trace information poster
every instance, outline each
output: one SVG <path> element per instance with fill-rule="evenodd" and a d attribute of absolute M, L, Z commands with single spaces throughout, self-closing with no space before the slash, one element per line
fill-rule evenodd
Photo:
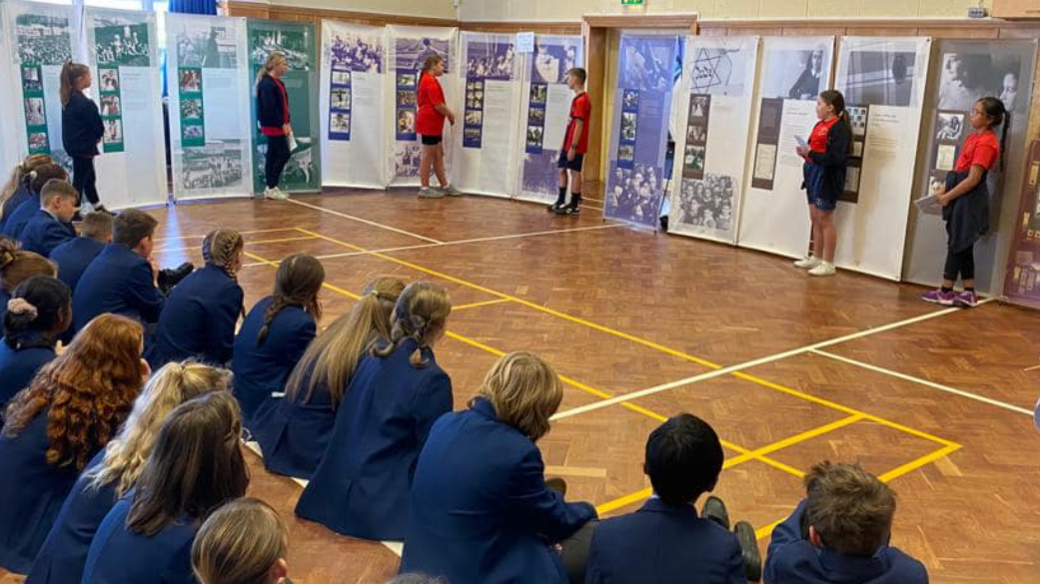
<path fill-rule="evenodd" d="M 523 154 L 519 176 L 519 186 L 516 190 L 518 199 L 549 203 L 556 200 L 558 193 L 558 160 L 570 118 L 570 107 L 574 94 L 566 85 L 566 72 L 573 68 L 584 66 L 583 53 L 583 41 L 581 37 L 536 35 L 533 54 L 527 56 L 523 72 L 521 115 L 525 130 L 520 136 Z"/>
<path fill-rule="evenodd" d="M 0 169 L 10 169 L 20 162 L 18 143 L 13 137 L 22 134 L 22 129 L 14 125 L 16 116 L 9 114 L 0 117 L 0 134 L 9 138 L 0 142 Z M 21 94 L 21 89 L 12 74 L 11 68 L 7 66 L 0 66 L 0 111 L 7 112 L 15 112 L 20 105 L 15 93 Z M 0 63 L 13 63 L 11 45 L 6 34 L 0 34 Z M 4 10 L 0 9 L 0 33 L 6 30 Z"/>
<path fill-rule="evenodd" d="M 442 57 L 447 65 L 445 74 L 438 79 L 448 104 L 455 104 L 457 59 L 456 40 L 459 31 L 455 28 L 400 26 L 388 26 L 390 55 L 389 61 L 390 79 L 394 91 L 393 108 L 388 111 L 385 118 L 391 141 L 388 158 L 390 186 L 419 186 L 420 141 L 415 128 L 417 108 L 417 89 L 422 67 L 427 58 L 434 55 Z M 452 163 L 452 149 L 447 149 L 445 162 L 450 176 Z M 445 135 L 445 142 L 450 143 L 450 135 Z M 453 131 L 445 123 L 445 132 Z"/>
<path fill-rule="evenodd" d="M 978 99 L 988 96 L 999 97 L 1011 113 L 1004 153 L 1005 170 L 998 165 L 987 174 L 987 187 L 990 197 L 990 233 L 976 243 L 974 255 L 976 267 L 976 288 L 984 294 L 1000 294 L 1003 282 L 1004 261 L 1016 226 L 1015 203 L 1022 190 L 1021 170 L 1025 159 L 1029 106 L 1037 46 L 1036 40 L 938 40 L 937 65 L 930 74 L 930 83 L 937 88 L 925 116 L 924 126 L 927 148 L 918 160 L 917 181 L 912 195 L 915 200 L 928 195 L 936 185 L 945 183 L 946 173 L 952 170 L 966 139 L 973 131 L 970 121 L 971 110 Z M 947 249 L 947 234 L 939 210 L 924 212 L 916 205 L 910 207 L 910 229 L 907 255 L 903 275 L 904 280 L 936 287 L 941 282 L 943 264 Z M 997 127 L 998 136 L 1004 129 Z"/>
<path fill-rule="evenodd" d="M 1020 193 L 1020 205 L 1014 221 L 1011 244 L 1008 256 L 1006 277 L 1004 283 L 1004 293 L 1011 302 L 1040 308 L 1040 140 L 1036 140 L 1031 143 L 1025 162 L 1025 176 Z"/>
<path fill-rule="evenodd" d="M 451 144 L 455 150 L 452 183 L 457 188 L 468 193 L 498 196 L 513 196 L 517 169 L 520 120 L 521 86 L 520 78 L 521 64 L 515 49 L 516 35 L 463 32 L 461 36 L 461 65 L 457 72 L 458 82 L 464 89 L 455 101 L 457 118 Z M 541 130 L 536 128 L 532 131 L 540 138 Z"/>
<path fill-rule="evenodd" d="M 99 191 L 106 206 L 113 209 L 167 203 L 166 160 L 155 13 L 85 7 L 84 12 L 84 28 L 86 32 L 90 66 L 94 72 L 95 94 L 103 122 L 102 155 L 95 160 Z"/>
<path fill-rule="evenodd" d="M 807 140 L 818 119 L 815 112 L 818 93 L 831 87 L 834 46 L 834 37 L 765 37 L 762 42 L 762 62 L 758 74 L 759 99 L 756 107 L 752 107 L 753 147 L 745 177 L 746 188 L 741 208 L 738 245 L 791 257 L 802 257 L 808 248 L 810 236 L 810 224 L 805 193 L 802 188 L 804 159 L 796 154 L 797 138 Z"/>
<path fill-rule="evenodd" d="M 249 170 L 252 166 L 250 143 L 250 111 L 245 105 L 253 99 L 253 83 L 246 51 L 246 22 L 244 18 L 171 14 L 166 15 L 166 36 L 168 40 L 167 73 L 169 81 L 169 111 L 173 172 L 173 193 L 176 200 L 252 195 L 253 183 Z"/>
<path fill-rule="evenodd" d="M 621 34 L 616 89 L 609 145 L 609 171 L 604 198 L 604 217 L 655 228 L 658 224 L 664 196 L 665 158 L 672 105 L 674 66 L 685 38 L 673 35 L 640 32 Z"/>
<path fill-rule="evenodd" d="M 750 129 L 750 111 L 754 90 L 759 37 L 688 37 L 680 97 L 676 105 L 686 114 L 677 139 L 677 154 L 682 160 L 673 170 L 673 183 L 679 187 L 672 190 L 669 220 L 669 232 L 735 244 Z"/>
<path fill-rule="evenodd" d="M 314 24 L 284 22 L 256 19 L 247 19 L 249 61 L 252 77 L 256 76 L 271 53 L 278 52 L 286 56 L 290 70 L 282 79 L 287 91 L 291 116 L 291 123 L 297 146 L 285 168 L 280 185 L 285 192 L 319 192 L 322 185 L 318 99 L 319 78 L 318 73 L 316 28 Z M 251 103 L 253 134 L 253 188 L 255 193 L 263 192 L 265 187 L 264 170 L 266 160 L 267 140 L 260 132 L 256 119 L 255 93 Z"/>
<path fill-rule="evenodd" d="M 914 182 L 914 174 L 931 43 L 931 39 L 920 37 L 882 38 L 868 37 L 842 37 L 835 87 L 844 94 L 853 132 L 853 149 L 847 172 L 845 193 L 839 201 L 835 216 L 838 239 L 835 261 L 838 267 L 895 280 L 900 279 L 907 231 L 908 213 Z"/>
<path fill-rule="evenodd" d="M 322 63 L 320 96 L 321 126 L 324 181 L 327 185 L 385 189 L 388 183 L 385 155 L 388 143 L 384 125 L 388 103 L 386 92 L 387 78 L 386 71 L 388 33 L 386 27 L 370 27 L 325 20 L 322 24 Z M 404 100 L 415 96 L 412 90 Z"/>

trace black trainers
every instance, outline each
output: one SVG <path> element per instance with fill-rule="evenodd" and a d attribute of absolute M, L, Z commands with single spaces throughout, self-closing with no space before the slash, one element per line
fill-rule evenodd
<path fill-rule="evenodd" d="M 173 269 L 166 269 L 160 270 L 157 279 L 158 287 L 161 293 L 165 296 L 169 294 L 170 290 L 186 277 L 194 271 L 194 266 L 191 262 L 186 262 Z"/>
<path fill-rule="evenodd" d="M 702 517 L 714 521 L 728 531 L 730 530 L 730 524 L 727 510 L 722 500 L 715 496 L 709 496 L 702 507 Z"/>
<path fill-rule="evenodd" d="M 762 580 L 762 560 L 755 533 L 753 526 L 746 521 L 740 521 L 735 526 L 733 531 L 737 537 L 741 547 L 745 568 L 746 576 L 749 581 L 758 582 Z"/>
<path fill-rule="evenodd" d="M 571 204 L 560 208 L 554 212 L 561 216 L 580 216 L 580 206 Z"/>
<path fill-rule="evenodd" d="M 547 211 L 553 213 L 557 213 L 564 207 L 564 203 L 558 200 L 554 203 L 550 205 L 547 205 Z"/>

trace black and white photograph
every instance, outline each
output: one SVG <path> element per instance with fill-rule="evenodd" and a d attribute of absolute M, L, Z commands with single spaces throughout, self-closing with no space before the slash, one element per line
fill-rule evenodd
<path fill-rule="evenodd" d="M 624 111 L 637 111 L 639 104 L 639 90 L 629 90 L 627 89 L 623 91 L 623 102 L 622 106 Z"/>
<path fill-rule="evenodd" d="M 863 153 L 864 141 L 860 140 L 853 140 L 852 147 L 851 156 L 856 157 L 862 157 Z"/>
<path fill-rule="evenodd" d="M 656 220 L 660 214 L 663 169 L 642 163 L 636 163 L 633 168 L 616 168 L 608 180 L 605 207 L 616 209 L 615 216 L 622 219 L 644 223 L 649 219 Z"/>
<path fill-rule="evenodd" d="M 507 80 L 512 79 L 515 59 L 515 52 L 514 43 L 510 41 L 500 42 L 470 41 L 466 47 L 466 77 L 474 79 L 484 79 Z"/>
<path fill-rule="evenodd" d="M 622 112 L 621 117 L 620 136 L 622 140 L 629 141 L 635 141 L 637 134 L 637 114 L 633 112 Z"/>
<path fill-rule="evenodd" d="M 469 142 L 479 142 L 481 138 L 481 128 L 464 128 L 464 141 Z"/>
<path fill-rule="evenodd" d="M 618 160 L 623 161 L 629 162 L 634 160 L 634 145 L 630 144 L 620 144 L 618 152 Z"/>
<path fill-rule="evenodd" d="M 821 90 L 825 89 L 830 68 L 830 50 L 816 49 L 799 50 L 795 49 L 775 50 L 764 52 L 763 83 L 762 94 L 763 98 L 773 98 L 803 100 L 815 100 Z"/>
<path fill-rule="evenodd" d="M 863 106 L 857 106 L 849 105 L 846 109 L 851 127 L 854 136 L 861 137 L 865 135 L 868 115 L 868 108 Z"/>
<path fill-rule="evenodd" d="M 700 93 L 738 97 L 744 95 L 746 89 L 746 85 L 750 80 L 747 73 L 748 59 L 754 59 L 755 55 L 750 51 L 740 48 L 733 49 L 723 48 L 701 48 L 696 51 L 690 70 L 691 77 L 690 82 L 690 90 Z"/>
<path fill-rule="evenodd" d="M 44 151 L 49 148 L 48 134 L 44 132 L 35 132 L 29 134 L 28 139 L 29 150 L 32 152 L 37 152 Z"/>
<path fill-rule="evenodd" d="M 540 41 L 536 47 L 531 72 L 533 81 L 539 83 L 555 83 L 562 82 L 565 73 L 564 64 L 565 58 L 564 54 L 565 50 L 563 46 L 557 45 L 550 45 Z"/>
<path fill-rule="evenodd" d="M 687 138 L 687 142 L 702 144 L 706 142 L 707 133 L 705 125 L 691 125 L 688 127 Z"/>
<path fill-rule="evenodd" d="M 1004 48 L 995 43 L 965 45 L 962 51 L 943 53 L 941 62 L 942 66 L 939 84 L 939 109 L 969 112 L 977 100 L 986 96 L 996 96 L 1002 100 L 1009 112 L 1025 106 L 1025 99 L 1018 99 L 1020 80 L 1027 72 L 1023 71 L 1022 49 L 1017 47 Z"/>
<path fill-rule="evenodd" d="M 675 40 L 668 37 L 663 37 L 655 39 L 636 38 L 628 42 L 623 42 L 620 51 L 620 86 L 655 91 L 664 91 L 673 85 L 676 71 L 675 55 L 677 49 Z"/>
<path fill-rule="evenodd" d="M 942 171 L 952 171 L 956 162 L 957 146 L 950 144 L 938 144 L 936 150 L 936 156 L 935 169 Z"/>
<path fill-rule="evenodd" d="M 310 51 L 310 33 L 302 30 L 262 29 L 258 28 L 250 31 L 248 45 L 251 49 L 250 57 L 253 65 L 262 65 L 271 53 L 280 52 L 286 57 L 290 70 L 295 71 L 309 71 L 312 67 Z"/>
<path fill-rule="evenodd" d="M 25 64 L 48 65 L 61 65 L 72 59 L 71 25 L 68 18 L 41 14 L 22 14 L 15 17 L 14 28 L 15 38 L 10 40 L 10 46 L 17 49 L 20 61 Z"/>
<path fill-rule="evenodd" d="M 100 97 L 101 105 L 101 115 L 107 117 L 122 115 L 121 102 L 119 95 L 104 95 Z M 201 100 L 199 103 L 199 114 L 201 117 Z"/>
<path fill-rule="evenodd" d="M 545 117 L 545 109 L 541 108 L 529 108 L 529 114 L 528 119 L 530 123 L 534 123 L 540 125 L 544 125 Z"/>
<path fill-rule="evenodd" d="M 707 115 L 710 101 L 709 96 L 703 95 L 691 95 L 690 100 L 690 105 L 689 118 L 702 118 Z"/>
<path fill-rule="evenodd" d="M 415 73 L 407 72 L 398 72 L 397 75 L 397 87 L 417 87 L 417 77 Z"/>
<path fill-rule="evenodd" d="M 197 148 L 184 149 L 182 162 L 183 172 L 181 187 L 187 190 L 195 190 L 232 187 L 241 183 L 243 179 L 242 149 L 238 143 L 219 143 Z"/>
<path fill-rule="evenodd" d="M 928 188 L 927 192 L 921 195 L 922 197 L 930 195 L 945 187 L 945 174 L 933 175 L 929 175 Z"/>
<path fill-rule="evenodd" d="M 916 66 L 916 54 L 913 50 L 901 51 L 875 50 L 854 50 L 849 53 L 846 79 L 838 81 L 845 84 L 839 88 L 843 93 L 847 103 L 871 105 L 909 106 L 914 93 Z"/>
<path fill-rule="evenodd" d="M 468 126 L 478 126 L 482 124 L 483 111 L 477 110 L 467 110 L 464 115 L 464 124 Z"/>
<path fill-rule="evenodd" d="M 201 70 L 199 69 L 189 68 L 191 69 L 181 69 L 179 77 L 179 88 L 181 93 L 199 93 L 201 90 Z"/>
<path fill-rule="evenodd" d="M 185 98 L 180 101 L 181 115 L 182 120 L 197 120 L 202 119 L 203 113 L 203 102 L 201 98 Z"/>
<path fill-rule="evenodd" d="M 398 106 L 417 106 L 417 92 L 410 90 L 397 90 L 397 102 Z"/>
<path fill-rule="evenodd" d="M 685 149 L 683 164 L 684 170 L 690 172 L 703 172 L 705 160 L 705 147 L 696 145 L 687 145 Z"/>
<path fill-rule="evenodd" d="M 172 44 L 176 46 L 177 58 L 177 64 L 182 67 L 227 68 L 236 68 L 238 63 L 235 34 L 236 30 L 233 25 L 211 24 L 200 22 L 185 22 L 182 30 L 175 32 Z"/>
<path fill-rule="evenodd" d="M 963 134 L 964 124 L 964 118 L 963 114 L 951 112 L 938 112 L 936 120 L 936 139 L 942 141 L 949 141 L 958 142 Z"/>
<path fill-rule="evenodd" d="M 541 84 L 532 84 L 530 92 L 530 102 L 533 104 L 545 104 L 547 97 L 547 85 Z"/>
<path fill-rule="evenodd" d="M 351 114 L 348 112 L 332 112 L 330 116 L 330 121 L 329 132 L 341 134 L 350 132 L 350 118 Z"/>
<path fill-rule="evenodd" d="M 845 187 L 845 193 L 853 194 L 853 202 L 857 197 L 855 196 L 859 193 L 860 172 L 861 168 L 851 166 L 847 168 Z M 843 196 L 840 200 L 847 200 Z"/>
<path fill-rule="evenodd" d="M 200 125 L 188 125 L 186 126 L 182 126 L 182 140 L 197 140 L 204 137 L 204 128 Z"/>
<path fill-rule="evenodd" d="M 31 126 L 38 126 L 46 124 L 46 118 L 44 108 L 44 103 L 43 98 L 37 97 L 32 97 L 24 99 L 24 104 L 26 125 Z"/>
<path fill-rule="evenodd" d="M 40 77 L 40 69 L 37 67 L 22 67 L 22 85 L 24 93 L 29 93 L 42 91 L 42 83 Z"/>
<path fill-rule="evenodd" d="M 397 142 L 395 148 L 395 176 L 402 178 L 418 177 L 419 166 L 421 158 L 421 153 L 419 144 L 412 142 L 405 143 Z"/>
<path fill-rule="evenodd" d="M 353 33 L 349 33 L 341 35 L 337 34 L 333 39 L 329 48 L 329 57 L 332 70 L 347 70 L 359 72 L 378 73 L 383 72 L 384 54 L 384 48 L 380 39 L 374 36 L 368 37 Z"/>
<path fill-rule="evenodd" d="M 468 92 L 466 98 L 466 108 L 471 109 L 483 109 L 483 91 L 474 91 L 472 92 Z"/>
<path fill-rule="evenodd" d="M 346 86 L 351 84 L 351 71 L 331 70 L 331 85 Z"/>
<path fill-rule="evenodd" d="M 119 90 L 119 84 L 118 71 L 115 69 L 101 68 L 99 71 L 100 83 L 99 87 L 102 92 L 113 92 Z"/>
<path fill-rule="evenodd" d="M 93 29 L 97 62 L 101 64 L 137 67 L 148 67 L 151 63 L 148 24 L 144 23 L 135 23 L 117 22 L 123 19 L 112 19 L 107 21 L 102 20 Z"/>
<path fill-rule="evenodd" d="M 119 143 L 123 142 L 123 129 L 121 119 L 109 119 L 103 121 L 104 129 L 103 141 L 108 144 Z"/>
<path fill-rule="evenodd" d="M 426 59 L 430 56 L 436 55 L 442 57 L 448 68 L 446 72 L 454 65 L 449 58 L 451 51 L 448 39 L 416 38 L 398 37 L 395 39 L 394 54 L 395 62 L 397 70 L 407 70 L 416 71 L 421 70 Z"/>
<path fill-rule="evenodd" d="M 334 110 L 346 110 L 351 108 L 351 93 L 350 89 L 344 88 L 335 88 L 330 91 L 330 108 Z M 414 105 L 414 103 L 401 102 L 399 97 L 398 105 Z"/>
<path fill-rule="evenodd" d="M 526 142 L 528 146 L 532 146 L 537 147 L 542 145 L 543 137 L 543 128 L 538 126 L 528 126 Z"/>
<path fill-rule="evenodd" d="M 706 173 L 703 179 L 683 179 L 679 196 L 678 223 L 711 230 L 728 231 L 733 228 L 735 185 L 734 177 L 712 173 Z"/>
<path fill-rule="evenodd" d="M 397 113 L 397 134 L 415 134 L 415 111 L 410 109 L 399 109 Z"/>

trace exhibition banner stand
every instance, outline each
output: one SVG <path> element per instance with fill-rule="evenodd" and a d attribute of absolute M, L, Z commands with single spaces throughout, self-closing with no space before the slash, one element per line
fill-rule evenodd
<path fill-rule="evenodd" d="M 0 111 L 7 112 L 13 112 L 22 107 L 14 93 L 21 93 L 20 80 L 12 75 L 12 68 L 8 66 L 0 66 Z M 20 162 L 18 143 L 16 139 L 11 138 L 0 141 L 0 172 L 4 173 Z M 22 133 L 22 128 L 14 126 L 14 115 L 1 115 L 0 120 L 0 135 L 10 137 L 16 136 Z M 0 63 L 13 63 L 14 59 L 8 34 L 0 34 Z M 0 8 L 0 31 L 6 31 L 4 10 Z"/>
<path fill-rule="evenodd" d="M 439 78 L 447 104 L 454 104 L 457 91 L 454 85 L 455 72 L 458 67 L 456 45 L 458 29 L 442 27 L 391 26 L 386 27 L 389 34 L 389 75 L 394 94 L 393 108 L 386 108 L 384 132 L 390 137 L 386 151 L 389 182 L 390 186 L 414 187 L 419 185 L 420 141 L 415 129 L 417 106 L 417 88 L 422 66 L 428 56 L 438 55 L 445 59 L 447 65 L 445 74 Z M 448 147 L 445 162 L 450 177 L 453 150 Z M 456 111 L 459 126 L 463 123 L 462 112 Z M 447 146 L 449 136 L 444 139 Z M 431 183 L 436 186 L 436 179 Z"/>
<path fill-rule="evenodd" d="M 696 37 L 686 38 L 686 60 L 676 105 L 683 114 L 676 139 L 676 157 L 681 161 L 673 169 L 673 183 L 668 232 L 735 244 L 751 123 L 751 105 L 755 84 L 759 37 Z"/>
<path fill-rule="evenodd" d="M 684 38 L 671 33 L 622 31 L 618 64 L 616 95 L 611 121 L 608 174 L 604 199 L 604 218 L 624 221 L 656 229 L 664 197 L 665 159 L 674 83 L 674 69 Z"/>
<path fill-rule="evenodd" d="M 316 26 L 310 23 L 296 23 L 254 19 L 247 19 L 250 78 L 254 79 L 271 52 L 281 52 L 288 59 L 289 71 L 282 79 L 288 94 L 292 126 L 297 144 L 284 171 L 281 186 L 286 192 L 319 192 L 322 184 L 318 98 L 318 80 Z M 252 133 L 253 191 L 260 194 L 264 189 L 264 166 L 266 158 L 267 140 L 260 132 L 256 119 L 255 88 L 250 99 Z"/>
<path fill-rule="evenodd" d="M 388 34 L 386 27 L 352 25 L 325 19 L 322 23 L 322 61 L 320 95 L 323 181 L 325 185 L 384 189 L 388 184 L 388 169 L 385 163 L 388 139 L 384 121 L 388 107 L 386 74 Z"/>
<path fill-rule="evenodd" d="M 838 267 L 895 280 L 901 276 L 909 207 L 914 181 L 914 171 L 931 43 L 931 39 L 922 37 L 894 38 L 842 37 L 835 87 L 844 94 L 853 132 L 853 148 L 849 163 L 845 191 L 839 201 L 835 216 L 838 238 L 835 262 Z"/>
<path fill-rule="evenodd" d="M 834 45 L 834 37 L 765 37 L 762 43 L 762 65 L 759 69 L 757 106 L 752 108 L 753 148 L 746 173 L 744 195 L 741 207 L 738 245 L 791 257 L 801 257 L 806 253 L 810 237 L 810 225 L 805 193 L 802 188 L 804 159 L 796 154 L 797 138 L 807 140 L 818 120 L 815 111 L 818 94 L 831 86 Z"/>
<path fill-rule="evenodd" d="M 557 163 L 570 119 L 570 107 L 574 94 L 566 85 L 566 74 L 571 68 L 583 66 L 583 39 L 579 36 L 554 36 L 536 35 L 534 54 L 527 57 L 522 72 L 521 118 L 525 129 L 519 136 L 523 155 L 516 188 L 517 198 L 529 201 L 547 203 L 555 201 L 558 195 L 558 174 Z"/>
<path fill-rule="evenodd" d="M 1004 282 L 1004 293 L 1011 302 L 1040 308 L 1040 140 L 1034 140 L 1030 145 L 1025 164 L 1024 178 L 1020 196 L 1020 205 L 1014 217 L 1011 246 L 1008 255 L 1006 278 Z"/>
<path fill-rule="evenodd" d="M 167 75 L 169 82 L 169 116 L 173 174 L 173 195 L 176 200 L 241 196 L 251 196 L 253 190 L 249 108 L 244 107 L 253 97 L 246 47 L 246 19 L 169 13 L 166 17 L 166 36 L 168 40 Z"/>

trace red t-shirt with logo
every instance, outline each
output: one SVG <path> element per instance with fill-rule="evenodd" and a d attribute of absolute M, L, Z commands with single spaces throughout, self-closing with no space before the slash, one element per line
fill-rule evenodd
<path fill-rule="evenodd" d="M 953 169 L 958 172 L 968 172 L 972 166 L 977 165 L 982 166 L 986 171 L 991 170 L 1000 155 L 1000 147 L 998 138 L 991 129 L 981 133 L 974 132 L 967 137 L 961 153 Z"/>
<path fill-rule="evenodd" d="M 445 103 L 444 93 L 438 80 L 432 74 L 422 74 L 418 89 L 417 100 L 418 110 L 416 120 L 416 132 L 421 135 L 430 136 L 441 136 L 443 132 L 445 116 L 437 111 L 435 107 Z"/>
<path fill-rule="evenodd" d="M 573 137 L 577 120 L 582 120 L 583 124 L 576 151 L 577 154 L 583 154 L 587 153 L 592 107 L 591 101 L 586 91 L 573 98 L 570 110 L 570 120 L 566 132 L 562 149 L 565 153 L 573 143 Z"/>
<path fill-rule="evenodd" d="M 815 126 L 809 138 L 808 143 L 811 152 L 826 153 L 830 129 L 838 122 L 840 118 L 836 117 L 828 121 L 819 121 Z"/>

